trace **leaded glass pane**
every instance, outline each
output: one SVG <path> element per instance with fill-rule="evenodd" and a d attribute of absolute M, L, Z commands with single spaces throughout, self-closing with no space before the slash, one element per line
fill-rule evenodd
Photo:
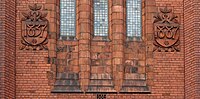
<path fill-rule="evenodd" d="M 127 14 L 127 24 L 126 22 L 127 26 L 127 36 L 130 37 L 140 37 L 141 35 L 141 0 L 126 0 Z"/>
<path fill-rule="evenodd" d="M 97 36 L 107 36 L 108 34 L 108 1 L 106 0 L 94 0 L 94 35 Z"/>
<path fill-rule="evenodd" d="M 75 31 L 76 23 L 75 25 L 76 21 L 76 8 L 75 10 L 76 4 L 76 0 L 60 0 L 60 35 L 61 39 L 63 37 L 75 37 Z"/>

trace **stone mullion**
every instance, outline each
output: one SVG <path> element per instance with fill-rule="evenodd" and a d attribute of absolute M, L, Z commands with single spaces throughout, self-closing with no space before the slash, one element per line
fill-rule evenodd
<path fill-rule="evenodd" d="M 90 34 L 92 33 L 91 30 L 92 22 L 91 18 L 92 18 L 91 12 L 92 8 L 92 0 L 78 0 L 77 4 L 78 14 L 78 32 L 79 50 L 79 57 L 80 75 L 80 83 L 82 91 L 85 92 L 87 90 L 89 82 L 90 74 L 90 60 L 91 62 L 90 53 L 90 48 L 91 44 L 90 43 L 92 35 Z"/>
<path fill-rule="evenodd" d="M 113 70 L 113 74 L 115 86 L 115 90 L 118 92 L 120 91 L 123 80 L 124 69 L 123 65 L 124 53 L 124 38 L 125 34 L 124 27 L 125 22 L 124 11 L 124 0 L 113 0 L 112 3 L 111 21 L 112 33 L 112 60 Z"/>

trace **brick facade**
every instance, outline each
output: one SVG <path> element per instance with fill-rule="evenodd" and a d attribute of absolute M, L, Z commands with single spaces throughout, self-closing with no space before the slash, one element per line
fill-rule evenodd
<path fill-rule="evenodd" d="M 199 74 L 200 70 L 199 51 L 200 47 L 199 30 L 199 1 L 179 0 L 142 0 L 142 38 L 133 38 L 133 40 L 128 40 L 126 37 L 126 0 L 108 0 L 109 4 L 109 34 L 108 38 L 94 37 L 93 32 L 94 28 L 93 19 L 93 0 L 76 0 L 76 40 L 63 40 L 59 39 L 60 23 L 59 0 L 0 0 L 0 52 L 0 98 L 10 99 L 15 98 L 20 99 L 25 98 L 42 98 L 47 99 L 51 98 L 68 99 L 78 99 L 82 98 L 87 99 L 115 99 L 196 99 L 200 98 L 200 86 L 199 82 L 200 78 Z M 176 38 L 181 43 L 176 43 L 169 47 L 155 46 L 155 23 L 163 20 L 155 20 L 158 14 L 174 15 L 178 17 L 168 21 L 170 25 L 178 26 L 178 32 L 176 32 L 181 34 Z M 37 36 L 32 36 L 28 37 L 23 34 L 27 31 L 24 24 L 32 24 L 35 22 L 41 25 L 44 34 L 41 37 Z M 38 17 L 30 17 L 33 15 L 42 14 Z M 37 18 L 37 20 L 31 20 L 31 18 Z M 170 44 L 173 39 L 169 39 Z M 172 10 L 166 10 L 165 7 Z M 162 39 L 157 43 L 162 42 Z M 33 13 L 28 13 L 32 11 Z"/>
<path fill-rule="evenodd" d="M 200 94 L 199 75 L 199 46 L 200 48 L 199 43 L 200 39 L 199 38 L 199 22 L 196 20 L 199 20 L 199 12 L 200 12 L 198 8 L 199 4 L 198 5 L 199 1 L 190 1 L 192 2 L 185 1 L 184 8 L 184 27 L 184 31 L 185 39 L 184 37 L 185 43 L 185 75 L 185 92 L 186 96 L 184 97 L 189 98 L 196 99 L 200 98 Z"/>
<path fill-rule="evenodd" d="M 0 5 L 0 13 L 1 11 L 0 19 L 0 37 L 1 41 L 0 46 L 0 55 L 1 53 L 0 60 L 0 98 L 14 98 L 16 93 L 15 91 L 16 87 L 15 80 L 16 80 L 15 75 L 15 65 L 16 67 L 15 58 L 15 54 L 16 56 L 15 49 L 15 43 L 16 27 L 15 23 L 16 17 L 15 13 L 16 9 L 16 1 L 14 0 L 1 0 Z"/>

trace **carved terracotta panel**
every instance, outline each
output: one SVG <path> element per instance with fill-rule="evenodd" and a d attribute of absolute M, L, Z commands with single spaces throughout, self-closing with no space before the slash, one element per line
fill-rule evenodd
<path fill-rule="evenodd" d="M 48 43 L 48 38 L 47 40 L 48 35 L 48 31 L 47 33 L 48 27 L 48 20 L 46 19 L 47 13 L 48 12 L 45 12 L 41 11 L 42 6 L 35 4 L 33 6 L 29 5 L 29 7 L 30 11 L 21 13 L 23 14 L 22 23 L 22 28 L 21 39 L 22 46 L 20 48 L 21 50 L 25 49 L 27 50 L 31 49 L 35 50 L 40 49 L 40 50 L 44 49 L 48 49 L 47 48 L 46 44 Z"/>
<path fill-rule="evenodd" d="M 159 13 L 155 16 L 153 17 L 155 18 L 154 23 L 154 40 L 155 40 L 154 44 L 155 46 L 154 51 L 160 51 L 158 52 L 164 51 L 168 52 L 169 51 L 180 51 L 179 45 L 180 43 L 179 37 L 180 39 L 180 33 L 179 28 L 180 30 L 180 23 L 179 25 L 177 18 L 179 18 L 172 13 L 172 9 L 168 9 L 166 6 L 164 9 L 160 9 L 160 13 Z"/>

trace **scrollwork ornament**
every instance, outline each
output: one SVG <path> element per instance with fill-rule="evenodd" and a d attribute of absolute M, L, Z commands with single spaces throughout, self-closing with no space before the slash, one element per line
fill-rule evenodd
<path fill-rule="evenodd" d="M 180 43 L 180 39 L 179 41 L 180 35 L 179 31 L 180 27 L 180 23 L 179 25 L 177 18 L 179 18 L 172 13 L 172 9 L 168 9 L 166 6 L 164 9 L 160 9 L 160 12 L 162 13 L 159 13 L 155 16 L 153 17 L 155 18 L 154 23 L 154 42 L 155 48 L 154 46 L 154 51 L 159 51 L 159 52 L 163 51 L 168 52 L 180 51 L 180 46 L 179 48 Z"/>
<path fill-rule="evenodd" d="M 48 35 L 48 23 L 49 23 L 47 19 L 46 20 L 47 14 L 47 12 L 45 12 L 41 11 L 42 6 L 35 4 L 33 6 L 29 5 L 30 12 L 22 12 L 22 17 L 23 15 L 22 22 L 22 28 L 21 39 L 22 46 L 20 48 L 21 50 L 25 49 L 27 50 L 31 49 L 35 50 L 39 49 L 40 50 L 46 49 L 47 51 Z"/>

